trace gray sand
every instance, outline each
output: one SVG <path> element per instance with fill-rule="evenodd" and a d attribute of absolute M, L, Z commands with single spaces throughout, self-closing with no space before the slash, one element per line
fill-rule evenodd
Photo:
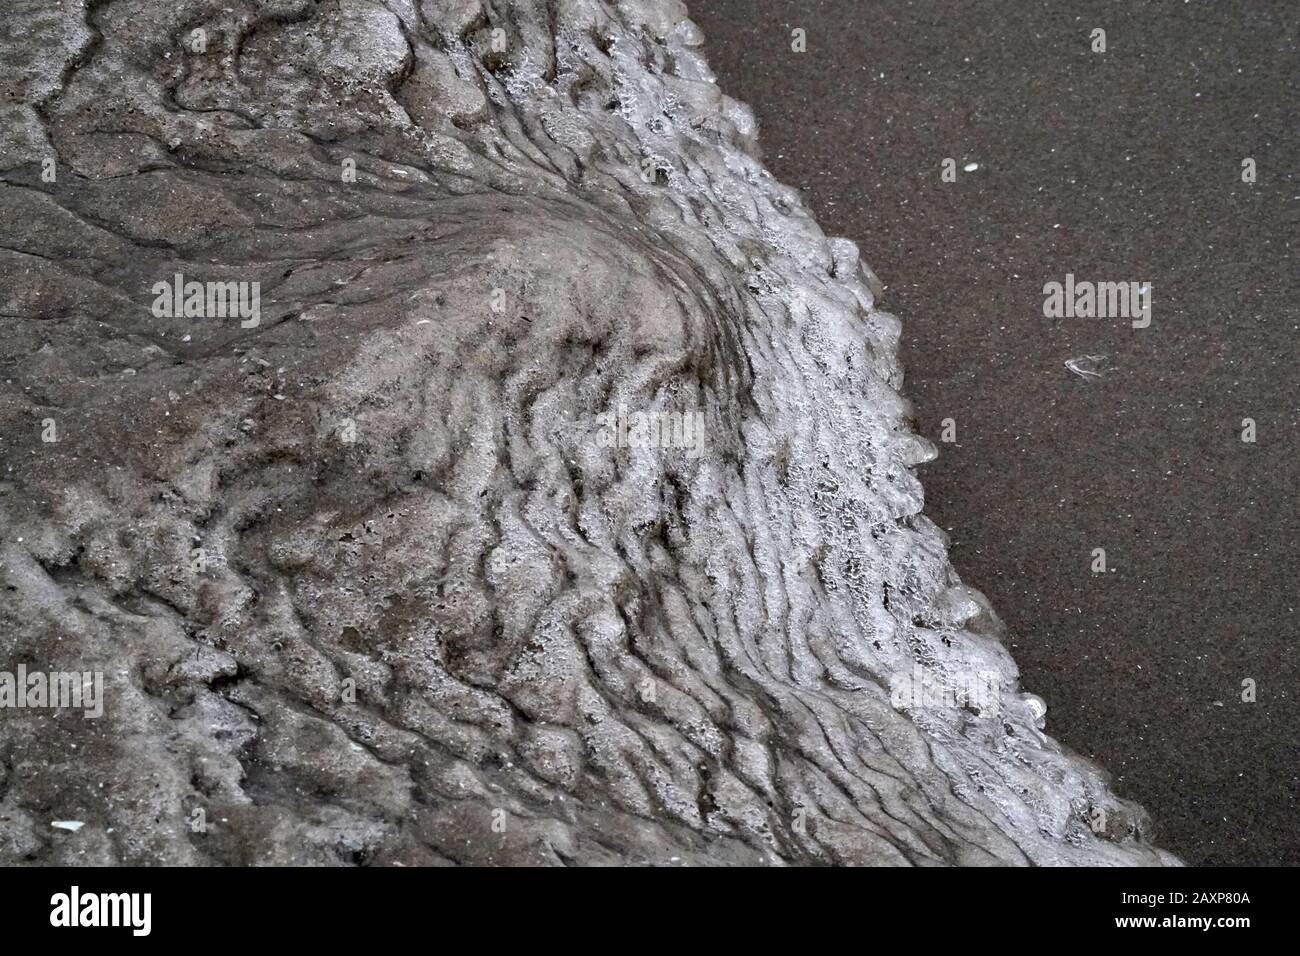
<path fill-rule="evenodd" d="M 902 358 L 921 433 L 939 443 L 943 418 L 955 418 L 958 440 L 922 471 L 929 514 L 952 535 L 953 561 L 964 577 L 987 593 L 1012 630 L 1011 647 L 1026 680 L 1049 703 L 1048 730 L 1115 773 L 1118 789 L 1151 809 L 1164 844 L 1197 863 L 1300 863 L 1300 596 L 1300 343 L 1294 246 L 1297 151 L 1297 6 L 1293 3 L 1052 3 L 1006 0 L 976 3 L 716 0 L 696 10 L 720 84 L 755 107 L 766 161 L 780 179 L 803 189 L 822 227 L 855 240 L 886 286 L 880 302 L 903 320 Z M 1152 325 L 1136 330 L 1123 318 L 1043 318 L 1043 285 L 1068 273 L 1087 279 L 1153 282 Z M 1083 380 L 1062 367 L 1071 357 L 1106 354 L 1102 378 Z M 1105 547 L 1109 572 L 1091 574 L 1091 551 Z M 790 30 L 807 30 L 807 53 L 791 52 Z M 1107 31 L 1106 53 L 1089 49 L 1094 26 Z M 943 158 L 956 159 L 957 182 L 940 181 Z M 1243 417 L 1256 420 L 1257 442 L 1241 442 Z M 1257 183 L 1240 181 L 1245 157 L 1256 160 Z M 1257 682 L 1257 703 L 1242 703 L 1243 679 Z"/>
<path fill-rule="evenodd" d="M 755 157 L 752 114 L 714 86 L 684 7 L 670 3 L 430 1 L 39 3 L 15 9 L 0 66 L 17 94 L 0 126 L 0 273 L 0 641 L 8 667 L 103 673 L 102 715 L 41 701 L 0 713 L 0 862 L 100 864 L 1055 864 L 1168 864 L 1139 805 L 1115 798 L 1103 773 L 1043 733 L 1041 701 L 1022 685 L 996 614 L 953 573 L 942 532 L 924 515 L 916 466 L 933 456 L 899 394 L 898 321 L 874 305 L 879 286 L 850 241 L 830 238 Z M 167 289 L 174 275 L 260 295 L 249 323 L 186 291 L 180 316 Z M 629 415 L 671 424 L 651 442 Z"/>

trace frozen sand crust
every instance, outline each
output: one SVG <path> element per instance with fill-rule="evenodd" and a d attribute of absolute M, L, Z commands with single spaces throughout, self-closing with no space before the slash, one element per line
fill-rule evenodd
<path fill-rule="evenodd" d="M 1141 810 L 1112 796 L 1099 772 L 1041 733 L 987 602 L 957 580 L 910 468 L 934 453 L 911 429 L 896 358 L 898 322 L 874 307 L 875 282 L 850 241 L 824 238 L 793 191 L 776 183 L 757 161 L 751 113 L 716 90 L 680 3 L 135 4 L 118 1 L 64 9 L 18 43 L 62 79 L 36 106 L 41 135 L 6 139 L 6 293 L 0 433 L 17 452 L 0 503 L 12 657 L 106 670 L 106 717 L 3 715 L 0 857 L 48 862 L 418 862 L 1163 863 Z M 172 275 L 262 282 L 263 326 L 154 318 L 146 290 Z M 619 408 L 704 413 L 705 453 L 599 446 L 598 415 Z M 890 687 L 919 665 L 939 683 L 995 671 L 1002 694 L 997 708 L 893 707 Z M 76 836 L 48 833 L 47 819 L 87 820 Z M 39 160 L 58 154 L 58 186 L 40 183 Z M 61 441 L 41 445 L 35 422 L 58 420 Z M 207 53 L 186 52 L 194 28 L 206 31 Z M 356 160 L 357 183 L 341 182 L 343 160 Z M 190 566 L 194 546 L 210 556 L 204 572 Z"/>

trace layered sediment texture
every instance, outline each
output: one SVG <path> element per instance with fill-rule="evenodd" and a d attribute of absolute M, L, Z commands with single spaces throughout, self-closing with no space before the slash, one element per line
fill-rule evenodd
<path fill-rule="evenodd" d="M 875 281 L 850 241 L 825 238 L 792 191 L 773 180 L 757 159 L 751 113 L 716 89 L 684 6 L 670 2 L 394 0 L 168 2 L 9 3 L 1 128 L 0 447 L 0 667 L 104 673 L 104 716 L 67 709 L 0 709 L 0 860 L 48 863 L 1164 863 L 1143 812 L 1111 795 L 1100 772 L 1044 736 L 1038 699 L 1021 692 L 994 613 L 953 571 L 911 468 L 934 453 L 911 429 L 895 354 L 899 325 L 874 305 Z M 164 314 L 155 284 L 183 281 L 258 283 L 259 321 Z M 638 415 L 695 427 L 638 437 Z M 907 693 L 972 686 L 977 676 L 992 694 Z"/>

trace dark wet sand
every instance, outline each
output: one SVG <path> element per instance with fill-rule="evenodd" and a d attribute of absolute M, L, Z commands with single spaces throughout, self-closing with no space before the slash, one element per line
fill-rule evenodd
<path fill-rule="evenodd" d="M 766 163 L 781 180 L 803 189 L 824 230 L 853 239 L 887 287 L 880 304 L 904 321 L 904 360 L 920 431 L 938 443 L 943 418 L 955 418 L 958 440 L 922 471 L 930 515 L 952 535 L 952 559 L 965 580 L 986 592 L 1008 625 L 1025 686 L 1048 700 L 1048 731 L 1112 771 L 1119 791 L 1152 811 L 1162 844 L 1195 864 L 1300 864 L 1300 302 L 1295 262 L 1300 67 L 1296 47 L 1299 5 L 1287 2 L 890 2 L 851 0 L 699 0 L 690 6 L 722 88 L 756 108 Z M 1153 283 L 1152 326 L 1135 330 L 1125 318 L 1043 318 L 1043 286 L 1069 272 L 1081 279 Z M 1062 367 L 1072 356 L 1106 353 L 1105 376 L 1085 382 Z M 1091 573 L 1092 549 L 1105 547 L 1110 573 Z M 807 53 L 791 52 L 790 30 L 807 30 Z M 1090 51 L 1092 28 L 1107 30 L 1107 53 Z M 940 181 L 943 158 L 957 161 L 957 183 Z M 1246 416 L 1258 423 L 1256 444 L 1239 439 Z M 1240 181 L 1245 156 L 1257 162 L 1257 183 Z M 1257 703 L 1241 702 L 1246 678 L 1257 682 Z"/>

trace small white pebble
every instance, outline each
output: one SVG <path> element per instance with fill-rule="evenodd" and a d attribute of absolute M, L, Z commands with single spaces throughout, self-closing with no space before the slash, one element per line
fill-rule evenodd
<path fill-rule="evenodd" d="M 979 168 L 979 164 L 971 162 L 964 166 L 964 171 L 969 173 L 975 171 Z"/>
<path fill-rule="evenodd" d="M 51 825 L 53 828 L 76 832 L 84 826 L 84 821 L 52 821 Z"/>

